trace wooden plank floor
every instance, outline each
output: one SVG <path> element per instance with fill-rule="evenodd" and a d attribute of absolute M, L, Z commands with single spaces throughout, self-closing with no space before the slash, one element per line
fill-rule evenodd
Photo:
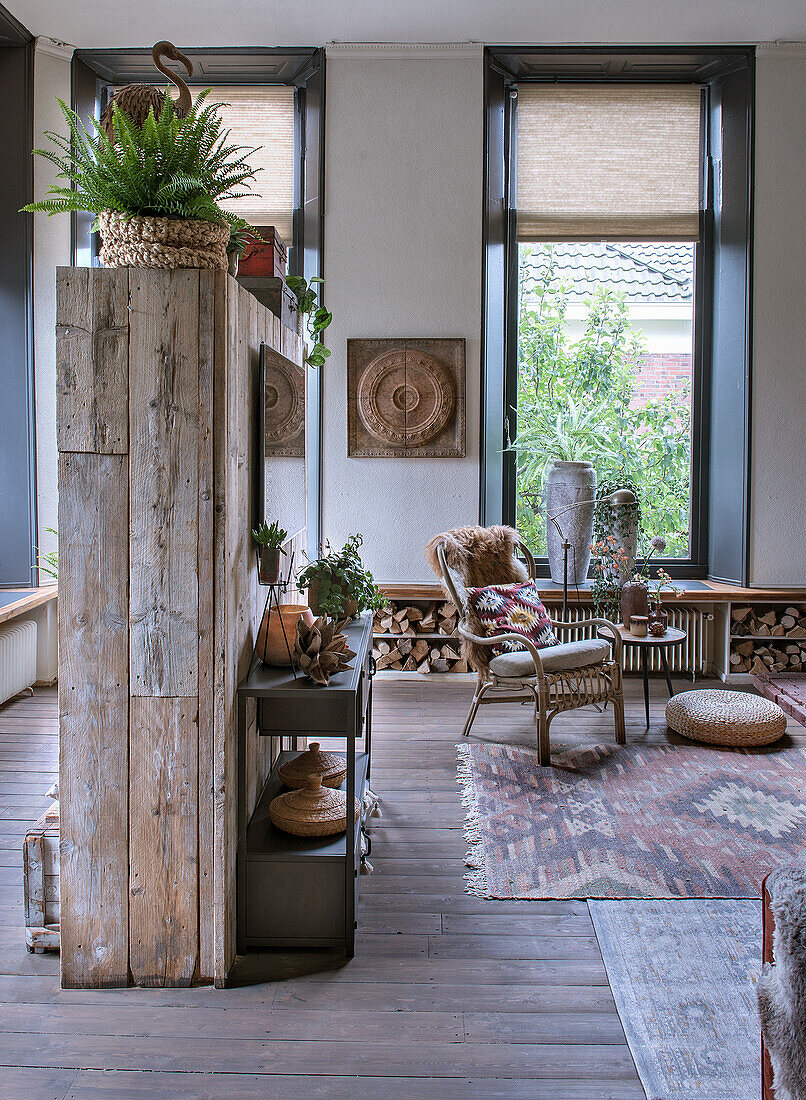
<path fill-rule="evenodd" d="M 573 901 L 519 902 L 485 901 L 464 893 L 463 811 L 455 778 L 455 748 L 472 688 L 468 682 L 377 682 L 373 786 L 383 799 L 383 818 L 373 822 L 373 875 L 363 878 L 357 956 L 349 962 L 308 953 L 260 954 L 242 966 L 245 984 L 234 989 L 60 991 L 57 957 L 29 955 L 24 946 L 20 846 L 25 829 L 47 805 L 45 794 L 57 771 L 56 691 L 45 690 L 0 708 L 0 1072 L 0 1096 L 38 1100 L 171 1096 L 420 1098 L 496 1097 L 562 1100 L 641 1100 L 644 1096 L 620 1025 L 585 902 Z M 477 738 L 534 743 L 529 709 L 503 704 L 482 709 L 473 732 Z M 652 729 L 645 731 L 639 681 L 627 682 L 628 739 L 634 743 L 665 740 L 663 684 L 654 680 Z M 557 720 L 554 741 L 571 742 L 580 731 L 611 740 L 611 717 L 590 709 Z M 806 731 L 792 723 L 792 736 L 804 744 Z"/>

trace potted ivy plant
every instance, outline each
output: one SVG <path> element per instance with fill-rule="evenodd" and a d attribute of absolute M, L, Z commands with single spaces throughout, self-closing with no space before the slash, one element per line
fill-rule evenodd
<path fill-rule="evenodd" d="M 203 92 L 182 118 L 177 112 L 172 97 L 166 94 L 156 116 L 152 106 L 141 126 L 112 100 L 112 139 L 98 120 L 92 119 L 90 129 L 62 101 L 58 101 L 68 127 L 68 136 L 45 132 L 54 148 L 33 150 L 56 165 L 58 181 L 42 200 L 22 208 L 27 211 L 54 214 L 84 211 L 97 215 L 94 227 L 100 229 L 103 245 L 99 256 L 106 267 L 199 267 L 225 270 L 228 265 L 227 249 L 235 216 L 221 208 L 221 200 L 242 196 L 255 172 L 244 159 L 253 150 L 226 144 L 229 132 L 224 130 L 219 105 L 204 103 L 208 92 Z"/>
<path fill-rule="evenodd" d="M 285 550 L 281 547 L 287 538 L 287 531 L 281 528 L 276 520 L 270 525 L 263 523 L 252 531 L 252 536 L 258 547 L 258 561 L 259 581 L 260 585 L 268 585 L 275 584 L 278 580 L 280 568 L 280 556 L 285 554 Z"/>
<path fill-rule="evenodd" d="M 285 282 L 296 298 L 298 312 L 304 320 L 307 334 L 304 362 L 310 366 L 323 366 L 331 351 L 322 342 L 322 334 L 332 321 L 332 314 L 323 306 L 317 303 L 318 295 L 315 286 L 325 281 L 319 277 L 312 277 L 309 281 L 301 276 L 288 276 Z"/>
<path fill-rule="evenodd" d="M 329 542 L 325 542 L 325 554 L 308 564 L 298 577 L 297 583 L 300 591 L 307 590 L 309 605 L 316 616 L 324 615 L 339 619 L 353 618 L 364 610 L 376 610 L 386 602 L 375 583 L 371 573 L 364 568 L 359 552 L 364 538 L 359 534 L 352 534 L 340 551 L 334 551 Z"/>

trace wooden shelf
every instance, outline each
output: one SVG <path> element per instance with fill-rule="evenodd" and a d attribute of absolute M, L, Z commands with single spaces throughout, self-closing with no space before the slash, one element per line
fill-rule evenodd
<path fill-rule="evenodd" d="M 57 598 L 57 586 L 54 584 L 30 589 L 22 589 L 0 590 L 0 624 L 16 619 Z"/>
<path fill-rule="evenodd" d="M 285 832 L 275 827 L 270 820 L 269 807 L 272 799 L 288 790 L 279 778 L 278 768 L 301 753 L 294 751 L 285 751 L 280 754 L 264 787 L 263 792 L 247 829 L 244 857 L 248 862 L 284 860 L 296 861 L 329 859 L 343 861 L 346 857 L 346 832 L 334 836 L 316 837 L 300 837 Z M 367 753 L 355 753 L 355 798 L 361 803 L 364 796 L 369 758 Z M 359 846 L 358 834 L 361 824 L 360 818 L 356 825 L 356 846 Z M 346 793 L 346 777 L 339 789 Z M 343 758 L 347 759 L 346 754 L 339 753 Z"/>

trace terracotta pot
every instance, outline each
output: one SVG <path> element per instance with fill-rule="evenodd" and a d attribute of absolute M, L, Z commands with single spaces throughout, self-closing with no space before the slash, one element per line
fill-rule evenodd
<path fill-rule="evenodd" d="M 317 577 L 309 585 L 307 591 L 309 605 L 315 616 L 327 614 L 326 612 L 320 611 L 318 603 L 318 594 L 320 587 L 320 582 Z M 356 617 L 358 613 L 358 602 L 353 599 L 347 599 L 342 602 L 340 613 L 336 617 L 340 619 L 351 619 Z"/>
<path fill-rule="evenodd" d="M 313 625 L 314 617 L 309 607 L 301 604 L 286 604 L 268 609 L 264 616 L 259 629 L 256 650 L 259 658 L 266 664 L 279 667 L 289 667 L 292 663 L 289 657 L 289 652 L 293 654 L 297 623 L 302 618 L 308 626 Z"/>
<path fill-rule="evenodd" d="M 259 583 L 262 585 L 270 585 L 276 583 L 279 577 L 281 552 L 279 548 L 260 547 L 258 555 L 259 569 Z"/>
<path fill-rule="evenodd" d="M 624 626 L 629 630 L 631 623 L 631 615 L 648 616 L 648 596 L 646 583 L 639 581 L 629 581 L 622 587 L 621 600 L 621 615 Z"/>

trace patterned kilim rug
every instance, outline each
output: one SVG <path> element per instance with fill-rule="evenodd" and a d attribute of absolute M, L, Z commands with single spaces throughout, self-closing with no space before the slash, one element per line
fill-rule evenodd
<path fill-rule="evenodd" d="M 761 904 L 755 900 L 708 900 L 590 901 L 589 909 L 625 1034 L 648 1100 L 740 1100 L 760 1096 L 760 1033 L 755 990 L 761 966 Z"/>
<path fill-rule="evenodd" d="M 472 743 L 457 746 L 463 801 L 467 807 L 468 893 L 501 899 L 578 898 L 757 898 L 763 876 L 802 851 L 806 804 L 806 750 L 794 749 L 764 755 L 696 746 L 631 746 L 599 745 L 553 751 L 553 767 L 539 768 L 535 751 L 504 744 Z"/>

